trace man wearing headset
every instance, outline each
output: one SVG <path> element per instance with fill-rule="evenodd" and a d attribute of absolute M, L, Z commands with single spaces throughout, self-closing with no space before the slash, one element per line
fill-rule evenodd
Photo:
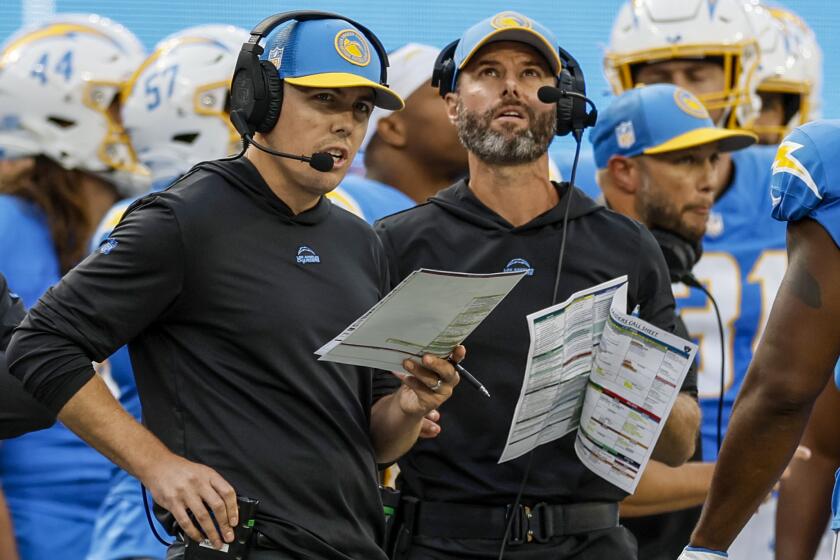
<path fill-rule="evenodd" d="M 526 270 L 528 275 L 469 338 L 469 369 L 485 384 L 493 399 L 476 401 L 476 393 L 460 391 L 449 401 L 438 438 L 419 442 L 399 463 L 405 503 L 395 557 L 413 559 L 498 558 L 503 545 L 506 559 L 635 559 L 634 538 L 618 524 L 618 503 L 627 494 L 589 471 L 575 456 L 572 435 L 537 448 L 532 456 L 498 464 L 522 383 L 529 343 L 526 315 L 567 298 L 571 293 L 625 274 L 629 276 L 630 310 L 639 305 L 641 318 L 670 330 L 674 325 L 674 304 L 664 257 L 650 233 L 636 222 L 605 209 L 573 187 L 549 181 L 547 147 L 557 131 L 584 127 L 570 122 L 568 101 L 548 105 L 537 98 L 540 87 L 557 85 L 563 70 L 577 73 L 562 79 L 582 94 L 583 79 L 571 57 L 561 55 L 556 39 L 545 27 L 521 14 L 506 11 L 470 27 L 456 44 L 444 50 L 436 66 L 449 116 L 469 153 L 469 177 L 444 190 L 427 203 L 379 221 L 376 227 L 389 258 L 393 284 L 420 266 L 474 273 Z M 680 397 L 653 455 L 659 460 L 677 466 L 691 455 L 697 428 L 696 412 L 686 412 Z M 502 543 L 508 518 L 513 523 L 507 544 Z M 520 507 L 512 508 L 521 485 L 523 489 Z M 559 264 L 564 238 L 566 255 Z M 568 225 L 562 226 L 568 208 Z"/>
<path fill-rule="evenodd" d="M 259 25 L 241 51 L 232 85 L 232 109 L 238 129 L 253 143 L 242 158 L 203 163 L 165 192 L 153 193 L 133 205 L 108 239 L 34 306 L 11 342 L 8 356 L 12 372 L 67 425 L 147 486 L 157 505 L 171 513 L 167 528 L 222 550 L 235 540 L 234 528 L 249 521 L 237 509 L 237 496 L 259 500 L 251 560 L 297 557 L 328 559 L 382 559 L 383 516 L 376 483 L 376 463 L 395 460 L 414 443 L 425 416 L 448 399 L 459 377 L 447 361 L 429 356 L 403 365 L 411 374 L 397 391 L 373 370 L 318 361 L 312 353 L 384 296 L 388 282 L 383 250 L 364 221 L 332 205 L 323 195 L 338 185 L 362 140 L 372 106 L 400 109 L 403 101 L 386 87 L 387 56 L 372 33 L 340 15 L 305 12 L 280 15 Z M 123 410 L 91 368 L 91 360 L 100 361 L 128 341 L 147 429 Z M 257 142 L 268 152 L 321 153 L 318 169 L 255 149 Z M 177 558 L 183 545 L 175 544 L 169 555 Z M 459 360 L 465 352 L 459 346 L 452 359 Z M 257 42 L 267 35 L 265 53 Z"/>

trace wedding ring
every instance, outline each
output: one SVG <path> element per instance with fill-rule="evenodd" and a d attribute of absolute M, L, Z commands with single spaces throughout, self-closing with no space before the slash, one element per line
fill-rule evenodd
<path fill-rule="evenodd" d="M 436 392 L 440 389 L 443 383 L 442 379 L 438 379 L 436 383 L 428 388 L 432 391 Z"/>

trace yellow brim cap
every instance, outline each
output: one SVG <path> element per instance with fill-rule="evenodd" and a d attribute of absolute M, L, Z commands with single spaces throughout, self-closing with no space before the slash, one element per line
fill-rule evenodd
<path fill-rule="evenodd" d="M 661 144 L 645 149 L 642 153 L 648 155 L 660 154 L 692 148 L 716 142 L 721 152 L 729 152 L 739 150 L 750 146 L 756 143 L 758 138 L 754 133 L 744 130 L 725 129 L 713 127 L 695 129 L 673 138 Z"/>
<path fill-rule="evenodd" d="M 555 75 L 559 75 L 562 68 L 562 63 L 556 46 L 552 45 L 544 35 L 531 28 L 507 28 L 495 29 L 476 42 L 466 54 L 461 58 L 456 55 L 456 60 L 460 58 L 457 69 L 463 69 L 480 49 L 490 43 L 507 40 L 527 44 L 533 47 L 545 57 Z"/>
<path fill-rule="evenodd" d="M 337 72 L 283 78 L 285 81 L 291 84 L 304 87 L 327 88 L 371 87 L 374 91 L 374 106 L 393 111 L 404 109 L 404 101 L 400 96 L 387 87 L 356 74 Z"/>

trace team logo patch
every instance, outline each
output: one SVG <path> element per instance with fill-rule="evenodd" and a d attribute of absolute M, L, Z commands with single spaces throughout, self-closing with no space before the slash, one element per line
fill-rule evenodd
<path fill-rule="evenodd" d="M 120 243 L 115 239 L 110 237 L 102 241 L 99 248 L 99 253 L 106 255 L 110 254 L 118 245 Z"/>
<path fill-rule="evenodd" d="M 523 15 L 512 11 L 506 11 L 498 14 L 491 19 L 491 24 L 495 29 L 512 28 L 532 28 L 532 23 L 530 19 Z"/>
<path fill-rule="evenodd" d="M 510 261 L 503 269 L 504 272 L 520 272 L 524 271 L 529 276 L 533 276 L 535 271 L 527 260 L 519 258 L 515 258 Z"/>
<path fill-rule="evenodd" d="M 774 161 L 772 167 L 772 176 L 781 173 L 787 173 L 796 177 L 802 181 L 813 193 L 818 199 L 823 199 L 816 184 L 809 171 L 793 153 L 803 148 L 803 145 L 786 139 L 779 147 Z"/>
<path fill-rule="evenodd" d="M 691 116 L 700 119 L 705 119 L 710 118 L 709 114 L 707 110 L 700 100 L 688 91 L 680 88 L 678 88 L 674 94 L 674 98 L 677 105 L 682 111 Z"/>
<path fill-rule="evenodd" d="M 350 29 L 345 29 L 337 33 L 334 41 L 336 50 L 341 57 L 353 64 L 360 66 L 366 66 L 370 63 L 371 57 L 370 48 L 365 40 L 356 30 Z"/>
<path fill-rule="evenodd" d="M 623 121 L 615 129 L 615 131 L 617 142 L 620 148 L 627 149 L 631 147 L 635 144 L 636 140 L 634 128 L 632 121 Z"/>
<path fill-rule="evenodd" d="M 320 263 L 320 258 L 313 249 L 307 246 L 302 246 L 298 248 L 296 260 L 298 264 L 309 264 Z"/>
<path fill-rule="evenodd" d="M 269 51 L 268 59 L 279 71 L 281 64 L 282 58 L 284 50 L 284 47 L 276 46 Z"/>

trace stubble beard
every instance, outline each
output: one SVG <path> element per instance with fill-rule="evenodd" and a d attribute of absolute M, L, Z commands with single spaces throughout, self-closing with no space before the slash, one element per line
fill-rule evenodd
<path fill-rule="evenodd" d="M 702 228 L 688 225 L 682 217 L 682 210 L 671 205 L 665 196 L 655 196 L 651 184 L 652 180 L 645 170 L 642 179 L 642 186 L 635 202 L 637 214 L 643 219 L 644 223 L 649 224 L 651 228 L 656 228 L 672 232 L 689 241 L 696 242 L 702 239 L 706 229 L 705 223 Z"/>
<path fill-rule="evenodd" d="M 492 109 L 483 113 L 469 112 L 459 99 L 457 106 L 456 126 L 459 139 L 465 148 L 486 163 L 497 165 L 513 165 L 534 162 L 546 153 L 556 130 L 556 111 L 551 111 L 537 116 L 532 108 L 516 103 L 511 103 L 519 106 L 528 116 L 530 125 L 527 129 L 516 132 L 513 136 L 492 129 L 492 123 L 496 109 Z"/>

